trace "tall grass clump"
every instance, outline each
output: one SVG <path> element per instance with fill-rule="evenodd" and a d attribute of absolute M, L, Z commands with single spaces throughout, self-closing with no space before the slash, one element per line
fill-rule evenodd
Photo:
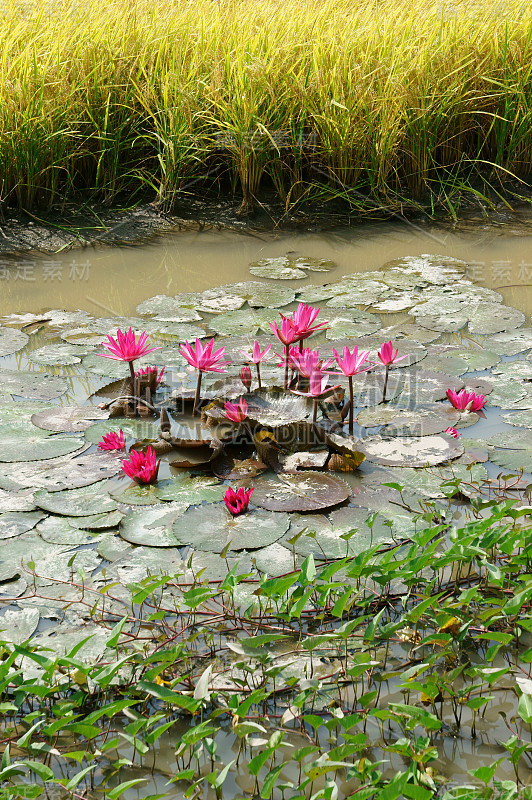
<path fill-rule="evenodd" d="M 0 200 L 27 209 L 81 196 L 103 201 L 154 196 L 161 207 L 172 207 L 179 193 L 193 190 L 233 191 L 242 197 L 242 211 L 249 211 L 262 189 L 274 190 L 287 207 L 304 199 L 341 197 L 360 210 L 404 204 L 454 207 L 462 196 L 519 179 L 526 195 L 532 156 L 532 14 L 521 0 L 506 0 L 503 8 L 487 0 L 389 0 L 359 0 L 286 0 L 190 0 L 183 2 L 120 0 L 103 4 L 94 0 L 33 3 L 21 0 L 7 5 L 0 23 Z"/>

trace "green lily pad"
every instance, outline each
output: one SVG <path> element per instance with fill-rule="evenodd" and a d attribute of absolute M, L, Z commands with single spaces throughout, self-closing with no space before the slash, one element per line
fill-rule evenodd
<path fill-rule="evenodd" d="M 288 287 L 280 285 L 273 285 L 255 282 L 255 287 L 251 293 L 247 297 L 248 306 L 257 307 L 277 308 L 287 305 L 295 300 L 296 292 L 292 289 Z"/>
<path fill-rule="evenodd" d="M 29 342 L 29 336 L 22 331 L 12 328 L 0 326 L 0 357 L 12 354 L 22 349 Z"/>
<path fill-rule="evenodd" d="M 38 609 L 34 608 L 28 608 L 24 609 L 7 609 L 4 614 L 0 617 L 0 640 L 9 642 L 16 645 L 20 645 L 29 639 L 37 628 L 40 618 L 40 613 Z"/>
<path fill-rule="evenodd" d="M 502 375 L 502 380 L 514 381 L 521 380 L 528 381 L 532 381 L 532 362 L 525 360 L 513 360 L 513 361 L 501 363 L 493 369 L 493 374 L 497 376 L 497 382 Z"/>
<path fill-rule="evenodd" d="M 397 404 L 405 406 L 415 405 L 419 403 L 429 403 L 446 399 L 446 393 L 447 389 L 459 390 L 465 386 L 461 378 L 442 373 L 419 369 L 402 370 L 401 376 L 403 384 L 401 394 L 396 399 Z"/>
<path fill-rule="evenodd" d="M 268 546 L 279 540 L 289 527 L 289 518 L 287 514 L 274 514 L 261 510 L 251 510 L 233 518 L 224 505 L 208 505 L 191 508 L 177 518 L 173 524 L 173 531 L 178 540 L 198 549 L 220 554 L 229 543 L 232 551 L 256 549 Z"/>
<path fill-rule="evenodd" d="M 301 563 L 301 558 L 293 553 L 287 546 L 283 546 L 279 541 L 254 552 L 252 556 L 252 561 L 259 571 L 266 574 L 271 577 L 276 577 L 287 573 L 300 567 Z"/>
<path fill-rule="evenodd" d="M 157 322 L 157 333 L 164 337 L 170 336 L 175 338 L 182 342 L 189 340 L 193 341 L 204 338 L 211 335 L 205 329 L 195 325 L 185 323 L 165 322 Z M 157 362 L 157 354 L 162 351 L 158 351 L 151 354 L 151 363 Z"/>
<path fill-rule="evenodd" d="M 397 348 L 399 342 L 403 339 L 406 346 L 408 342 L 412 342 L 420 344 L 429 344 L 439 338 L 440 333 L 436 331 L 432 331 L 410 322 L 405 322 L 381 329 L 380 334 L 382 341 L 392 341 Z"/>
<path fill-rule="evenodd" d="M 161 500 L 169 502 L 177 502 L 181 504 L 193 505 L 205 502 L 209 503 L 213 503 L 222 499 L 227 487 L 219 483 L 218 479 L 206 477 L 193 477 L 182 474 L 172 479 L 160 482 L 157 487 L 157 497 Z"/>
<path fill-rule="evenodd" d="M 305 269 L 314 272 L 326 272 L 334 269 L 337 265 L 333 260 L 317 258 L 313 257 L 301 256 L 301 257 L 290 258 L 290 262 L 297 268 Z"/>
<path fill-rule="evenodd" d="M 458 457 L 464 452 L 464 448 L 456 440 L 441 436 L 383 438 L 378 436 L 372 436 L 361 441 L 359 447 L 369 461 L 383 465 L 420 467 L 433 466 Z"/>
<path fill-rule="evenodd" d="M 503 414 L 502 419 L 509 424 L 514 426 L 532 428 L 532 410 L 525 410 L 511 414 Z"/>
<path fill-rule="evenodd" d="M 121 521 L 119 531 L 121 538 L 133 544 L 154 547 L 181 547 L 184 543 L 180 541 L 173 531 L 172 526 L 177 517 L 183 514 L 187 506 L 179 503 L 169 503 L 157 508 L 148 508 L 129 512 Z"/>
<path fill-rule="evenodd" d="M 95 542 L 94 537 L 85 531 L 79 529 L 71 524 L 68 518 L 60 517 L 48 517 L 36 526 L 35 531 L 41 536 L 44 541 L 54 544 L 73 546 L 77 546 L 89 544 Z"/>
<path fill-rule="evenodd" d="M 101 334 L 96 334 L 88 328 L 77 328 L 75 329 L 71 329 L 61 334 L 60 338 L 64 341 L 72 345 L 91 348 L 100 346 L 103 338 Z"/>
<path fill-rule="evenodd" d="M 378 316 L 364 311 L 354 310 L 346 311 L 330 318 L 326 334 L 326 338 L 335 340 L 347 338 L 357 338 L 373 334 L 383 326 Z"/>
<path fill-rule="evenodd" d="M 468 364 L 466 360 L 452 353 L 447 353 L 443 352 L 434 354 L 429 351 L 426 358 L 424 359 L 423 368 L 430 371 L 444 372 L 444 373 L 455 376 L 460 376 L 469 371 Z"/>
<path fill-rule="evenodd" d="M 160 432 L 160 423 L 151 420 L 135 419 L 120 417 L 92 424 L 84 430 L 84 436 L 87 441 L 93 444 L 98 444 L 104 435 L 111 432 L 118 433 L 122 430 L 125 437 L 137 440 L 154 439 L 158 439 Z"/>
<path fill-rule="evenodd" d="M 0 402 L 0 418 L 3 425 L 12 422 L 19 423 L 20 421 L 27 422 L 34 413 L 40 412 L 57 407 L 50 404 L 39 401 L 15 401 L 12 400 L 4 402 Z"/>
<path fill-rule="evenodd" d="M 201 319 L 200 315 L 193 309 L 183 308 L 175 298 L 165 295 L 157 295 L 146 300 L 139 304 L 136 308 L 137 313 L 141 315 L 156 315 L 159 319 L 164 318 L 176 322 L 190 322 L 197 321 Z"/>
<path fill-rule="evenodd" d="M 6 539 L 16 537 L 33 529 L 46 515 L 39 511 L 32 511 L 30 512 L 8 512 L 0 514 L 0 539 Z M 4 551 L 1 557 L 4 558 Z"/>
<path fill-rule="evenodd" d="M 206 290 L 199 294 L 199 300 L 195 307 L 200 311 L 213 314 L 219 314 L 228 311 L 234 311 L 240 309 L 246 301 L 244 296 L 230 292 L 227 287 L 223 286 Z"/>
<path fill-rule="evenodd" d="M 238 336 L 247 335 L 252 336 L 261 328 L 268 333 L 272 333 L 267 323 L 279 320 L 277 309 L 255 309 L 249 308 L 235 311 L 227 312 L 218 315 L 209 322 L 209 327 L 221 336 Z"/>
<path fill-rule="evenodd" d="M 116 527 L 120 522 L 123 516 L 122 512 L 118 511 L 113 511 L 105 513 L 98 513 L 85 516 L 77 516 L 68 520 L 70 524 L 81 529 L 93 531 L 103 530 Z"/>
<path fill-rule="evenodd" d="M 313 404 L 307 398 L 280 390 L 270 390 L 266 389 L 246 394 L 246 401 L 248 405 L 248 418 L 254 422 L 270 427 L 275 428 L 294 423 L 308 421 L 312 418 Z M 205 412 L 209 415 L 221 419 L 225 416 L 219 408 L 215 414 L 215 406 Z"/>
<path fill-rule="evenodd" d="M 391 291 L 385 284 L 374 281 L 366 281 L 364 285 L 360 285 L 352 288 L 344 293 L 335 295 L 325 303 L 327 308 L 336 309 L 348 309 L 358 305 L 370 305 L 374 307 L 377 300 L 384 292 Z"/>
<path fill-rule="evenodd" d="M 38 430 L 30 424 L 26 426 L 4 425 L 0 426 L 0 461 L 7 462 L 18 462 L 43 460 L 63 456 L 78 450 L 83 446 L 83 441 L 77 438 L 54 435 L 50 432 Z"/>
<path fill-rule="evenodd" d="M 487 478 L 487 469 L 481 464 L 473 464 L 470 469 L 467 465 L 455 461 L 450 468 L 444 467 L 434 468 L 430 470 L 420 469 L 415 469 L 408 467 L 395 467 L 385 471 L 379 471 L 371 474 L 365 481 L 364 485 L 380 487 L 385 483 L 397 483 L 416 493 L 432 498 L 445 498 L 453 487 L 443 487 L 444 482 L 460 479 L 462 494 L 474 494 L 475 490 L 468 484 L 475 483 L 480 483 Z"/>
<path fill-rule="evenodd" d="M 91 350 L 89 348 L 72 344 L 52 344 L 37 349 L 30 352 L 28 356 L 29 360 L 35 363 L 54 366 L 55 365 L 72 365 L 81 363 L 82 358 Z"/>
<path fill-rule="evenodd" d="M 294 511 L 307 512 L 332 507 L 346 500 L 351 494 L 351 488 L 342 480 L 332 475 L 308 471 L 303 471 L 296 474 L 279 475 L 276 479 L 259 478 L 255 483 L 255 490 L 252 496 L 253 504 L 271 511 Z"/>
<path fill-rule="evenodd" d="M 52 376 L 45 373 L 16 371 L 0 371 L 0 378 L 2 389 L 4 393 L 31 399 L 47 401 L 58 397 L 64 394 L 68 388 L 68 383 L 64 378 Z"/>
<path fill-rule="evenodd" d="M 37 508 L 33 501 L 32 491 L 28 490 L 21 492 L 11 492 L 0 489 L 0 513 L 9 512 L 14 512 L 31 511 Z"/>
<path fill-rule="evenodd" d="M 532 430 L 513 430 L 497 433 L 488 440 L 488 444 L 496 448 L 490 454 L 490 460 L 494 463 L 502 467 L 518 471 L 530 472 L 532 464 Z"/>
<path fill-rule="evenodd" d="M 82 517 L 89 515 L 115 511 L 117 507 L 115 502 L 109 495 L 104 487 L 94 487 L 90 486 L 70 490 L 51 492 L 44 489 L 40 489 L 34 493 L 34 499 L 39 507 L 52 513 L 65 516 Z"/>
<path fill-rule="evenodd" d="M 17 491 L 26 488 L 42 488 L 55 491 L 86 486 L 114 476 L 121 471 L 121 463 L 116 457 L 100 453 L 91 453 L 73 458 L 62 458 L 31 463 L 4 463 L 0 472 L 0 486 L 5 489 Z"/>
<path fill-rule="evenodd" d="M 468 371 L 483 371 L 491 368 L 497 365 L 501 361 L 500 357 L 497 353 L 490 350 L 486 350 L 467 348 L 463 348 L 455 351 L 455 356 L 467 363 Z M 449 371 L 445 367 L 443 371 Z"/>
<path fill-rule="evenodd" d="M 469 315 L 464 311 L 460 311 L 453 313 L 437 313 L 420 315 L 416 317 L 416 322 L 421 326 L 440 333 L 449 332 L 455 332 L 460 330 L 465 327 L 469 320 Z"/>
<path fill-rule="evenodd" d="M 251 264 L 250 267 L 250 273 L 258 277 L 280 280 L 301 279 L 307 277 L 307 273 L 302 269 L 293 265 L 290 259 L 284 256 L 274 258 L 265 258 Z"/>
<path fill-rule="evenodd" d="M 100 348 L 99 352 L 92 352 L 83 358 L 82 363 L 82 368 L 91 373 L 106 377 L 113 379 L 128 378 L 131 374 L 127 363 L 120 361 L 116 361 L 102 356 L 98 353 L 104 353 L 104 349 Z M 157 353 L 160 351 L 155 351 L 135 361 L 135 370 L 157 363 Z"/>
<path fill-rule="evenodd" d="M 379 405 L 364 409 L 357 415 L 357 423 L 363 427 L 386 426 L 381 435 L 402 436 L 425 436 L 443 432 L 449 427 L 454 427 L 460 420 L 463 414 L 449 405 L 439 404 L 419 405 L 411 408 L 388 404 Z"/>
<path fill-rule="evenodd" d="M 498 381 L 493 391 L 490 395 L 490 406 L 497 407 L 504 409 L 521 408 L 523 403 L 528 407 L 527 398 L 527 390 L 526 386 L 517 382 L 513 382 L 509 381 Z M 532 408 L 532 396 L 529 401 Z"/>
<path fill-rule="evenodd" d="M 157 493 L 157 485 L 140 485 L 132 482 L 131 484 L 122 489 L 118 489 L 110 491 L 110 496 L 120 504 L 146 506 L 157 504 L 162 502 Z"/>
<path fill-rule="evenodd" d="M 502 356 L 513 356 L 532 348 L 532 328 L 528 327 L 522 328 L 512 330 L 508 332 L 499 333 L 490 337 L 487 343 L 490 349 Z"/>
<path fill-rule="evenodd" d="M 31 420 L 33 425 L 44 430 L 59 432 L 82 432 L 94 424 L 94 420 L 101 420 L 108 419 L 109 415 L 109 411 L 89 406 L 56 406 L 49 409 L 33 414 Z"/>
<path fill-rule="evenodd" d="M 526 319 L 524 314 L 516 309 L 496 303 L 480 303 L 474 310 L 470 317 L 469 326 L 470 332 L 476 334 L 491 334 L 514 329 L 523 325 Z"/>

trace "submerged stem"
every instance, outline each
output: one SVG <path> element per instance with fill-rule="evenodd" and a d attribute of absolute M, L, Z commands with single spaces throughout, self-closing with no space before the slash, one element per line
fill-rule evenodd
<path fill-rule="evenodd" d="M 257 376 L 258 382 L 258 389 L 260 390 L 262 388 L 260 372 L 260 364 L 258 363 L 256 363 Z"/>
<path fill-rule="evenodd" d="M 134 369 L 132 361 L 128 361 L 132 386 L 132 393 L 136 398 L 139 393 L 136 387 L 136 378 Z M 138 405 L 135 401 L 135 405 L 134 409 L 136 414 L 138 414 Z"/>
<path fill-rule="evenodd" d="M 353 380 L 353 376 L 348 376 L 350 397 L 349 422 L 349 426 L 348 431 L 350 435 L 353 435 L 354 410 L 354 403 Z"/>
<path fill-rule="evenodd" d="M 316 397 L 314 400 L 313 418 L 312 422 L 314 423 L 312 424 L 316 423 L 317 419 L 318 401 L 318 400 Z"/>
<path fill-rule="evenodd" d="M 198 374 L 195 397 L 193 409 L 193 416 L 197 416 L 197 410 L 200 400 L 200 393 L 201 387 L 202 373 L 199 369 Z"/>
<path fill-rule="evenodd" d="M 285 346 L 285 367 L 284 384 L 284 388 L 288 390 L 289 383 L 288 379 L 289 369 L 289 346 L 287 343 Z"/>
<path fill-rule="evenodd" d="M 386 402 L 386 395 L 388 382 L 389 370 L 389 366 L 390 365 L 386 364 L 385 369 L 385 378 L 384 382 L 383 393 L 382 402 Z"/>

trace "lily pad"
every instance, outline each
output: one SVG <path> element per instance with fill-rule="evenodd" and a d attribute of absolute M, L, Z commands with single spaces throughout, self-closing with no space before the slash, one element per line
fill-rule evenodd
<path fill-rule="evenodd" d="M 0 425 L 0 461 L 7 462 L 22 462 L 44 460 L 66 455 L 80 449 L 83 445 L 83 441 L 77 438 L 54 435 L 50 432 L 38 430 L 33 426 L 29 424 L 26 426 Z"/>
<path fill-rule="evenodd" d="M 507 332 L 498 333 L 490 338 L 487 343 L 490 349 L 502 356 L 513 356 L 532 348 L 532 328 L 521 328 Z"/>
<path fill-rule="evenodd" d="M 413 369 L 402 371 L 401 376 L 403 383 L 402 393 L 395 399 L 397 403 L 404 406 L 433 402 L 446 399 L 446 393 L 447 389 L 459 390 L 464 387 L 463 379 L 443 373 Z"/>
<path fill-rule="evenodd" d="M 32 511 L 30 512 L 8 512 L 0 514 L 0 539 L 6 539 L 16 537 L 33 529 L 46 515 L 39 511 Z"/>
<path fill-rule="evenodd" d="M 307 273 L 302 269 L 292 265 L 289 258 L 281 256 L 276 258 L 266 258 L 250 264 L 250 273 L 258 277 L 280 280 L 301 279 L 307 277 Z"/>
<path fill-rule="evenodd" d="M 9 394 L 26 398 L 31 399 L 47 401 L 58 397 L 64 394 L 68 388 L 68 383 L 64 378 L 52 376 L 44 373 L 17 371 L 1 371 L 0 378 L 3 392 Z"/>
<path fill-rule="evenodd" d="M 156 315 L 160 318 L 171 318 L 171 321 L 180 322 L 191 322 L 201 320 L 200 316 L 195 310 L 186 308 L 180 305 L 175 298 L 165 295 L 157 295 L 146 300 L 139 304 L 136 309 L 137 313 L 141 315 Z"/>
<path fill-rule="evenodd" d="M 110 432 L 118 433 L 123 429 L 124 436 L 128 438 L 134 438 L 135 440 L 158 439 L 160 432 L 160 426 L 159 421 L 156 422 L 151 420 L 123 418 L 122 417 L 92 424 L 84 430 L 84 436 L 87 441 L 93 444 L 98 444 L 104 435 Z"/>
<path fill-rule="evenodd" d="M 331 318 L 326 333 L 326 338 L 335 340 L 347 338 L 357 338 L 373 334 L 383 326 L 379 317 L 364 311 L 353 310 L 343 312 Z"/>
<path fill-rule="evenodd" d="M 68 516 L 80 517 L 100 513 L 116 511 L 116 503 L 102 487 L 94 487 L 90 486 L 70 490 L 50 492 L 42 488 L 34 493 L 34 499 L 39 507 L 53 513 Z"/>
<path fill-rule="evenodd" d="M 121 471 L 121 462 L 115 457 L 100 453 L 92 453 L 74 458 L 59 458 L 55 460 L 45 460 L 40 462 L 26 463 L 3 464 L 0 473 L 0 486 L 5 489 L 17 491 L 26 488 L 44 488 L 51 491 L 55 491 L 86 486 L 114 476 Z"/>
<path fill-rule="evenodd" d="M 393 341 L 395 348 L 402 339 L 406 343 L 411 341 L 420 344 L 428 344 L 439 338 L 440 333 L 436 331 L 432 331 L 410 322 L 405 322 L 381 329 L 380 334 L 383 341 Z"/>
<path fill-rule="evenodd" d="M 502 419 L 509 424 L 514 426 L 532 428 L 532 410 L 526 410 L 510 414 L 506 414 L 502 415 Z"/>
<path fill-rule="evenodd" d="M 244 296 L 231 293 L 226 287 L 223 286 L 203 291 L 199 296 L 198 302 L 196 306 L 197 310 L 213 314 L 219 314 L 228 311 L 234 311 L 241 308 L 246 301 Z"/>
<path fill-rule="evenodd" d="M 62 545 L 75 546 L 85 545 L 94 542 L 94 537 L 85 531 L 79 529 L 71 524 L 67 518 L 61 517 L 47 517 L 36 526 L 35 531 L 41 536 L 44 541 L 54 544 Z"/>
<path fill-rule="evenodd" d="M 29 360 L 35 363 L 53 366 L 56 365 L 72 365 L 81 363 L 82 358 L 91 350 L 89 348 L 72 344 L 53 344 L 41 347 L 30 352 L 28 356 Z"/>
<path fill-rule="evenodd" d="M 131 505 L 148 506 L 162 503 L 161 499 L 158 497 L 156 485 L 139 485 L 134 482 L 124 488 L 110 491 L 110 496 L 119 503 L 125 505 Z"/>
<path fill-rule="evenodd" d="M 470 316 L 469 327 L 470 332 L 476 334 L 486 334 L 497 333 L 517 328 L 524 324 L 526 318 L 524 314 L 516 309 L 495 303 L 480 303 Z"/>
<path fill-rule="evenodd" d="M 131 375 L 128 364 L 124 362 L 112 360 L 101 355 L 97 352 L 92 352 L 83 358 L 82 363 L 82 368 L 91 373 L 106 377 L 113 379 L 127 378 Z M 157 362 L 156 356 L 158 351 L 139 358 L 135 363 L 135 370 L 151 365 Z M 103 352 L 103 347 L 100 351 Z"/>
<path fill-rule="evenodd" d="M 82 432 L 94 424 L 94 420 L 101 420 L 109 418 L 109 411 L 89 406 L 59 406 L 33 414 L 31 418 L 32 424 L 39 428 L 50 431 L 75 432 Z"/>
<path fill-rule="evenodd" d="M 456 350 L 455 355 L 467 363 L 468 371 L 483 371 L 491 368 L 497 365 L 501 360 L 498 354 L 489 350 L 466 348 Z"/>
<path fill-rule="evenodd" d="M 276 480 L 263 478 L 259 478 L 255 484 L 255 490 L 252 497 L 254 505 L 273 511 L 296 511 L 307 512 L 335 506 L 344 501 L 351 495 L 351 488 L 342 480 L 332 475 L 307 471 L 289 475 L 280 475 Z"/>
<path fill-rule="evenodd" d="M 246 394 L 246 400 L 248 407 L 248 415 L 249 419 L 261 425 L 276 428 L 286 425 L 310 420 L 313 412 L 313 407 L 310 401 L 303 397 L 279 390 L 263 390 Z M 207 410 L 208 414 L 214 414 L 214 410 Z M 220 419 L 223 417 L 220 412 Z"/>
<path fill-rule="evenodd" d="M 161 500 L 169 502 L 179 502 L 180 504 L 193 505 L 205 502 L 210 503 L 216 502 L 222 499 L 227 487 L 219 483 L 217 479 L 206 477 L 193 477 L 182 474 L 172 479 L 160 482 L 157 487 L 157 497 Z"/>
<path fill-rule="evenodd" d="M 418 405 L 414 407 L 403 407 L 390 404 L 382 404 L 361 410 L 357 417 L 358 424 L 366 428 L 381 425 L 386 426 L 381 435 L 402 436 L 425 436 L 443 432 L 449 427 L 454 427 L 460 420 L 462 414 L 451 406 L 436 404 Z"/>
<path fill-rule="evenodd" d="M 81 529 L 93 531 L 109 529 L 117 526 L 120 522 L 123 516 L 122 512 L 118 511 L 113 511 L 105 513 L 98 513 L 85 516 L 77 516 L 68 520 L 70 524 Z"/>
<path fill-rule="evenodd" d="M 13 354 L 23 348 L 29 342 L 29 336 L 22 331 L 12 328 L 0 326 L 0 357 Z"/>
<path fill-rule="evenodd" d="M 40 613 L 38 609 L 34 608 L 27 608 L 25 609 L 7 609 L 0 618 L 0 640 L 9 642 L 16 645 L 20 645 L 29 639 L 37 628 L 40 618 Z"/>
<path fill-rule="evenodd" d="M 460 330 L 465 327 L 469 320 L 469 316 L 467 312 L 463 311 L 459 311 L 454 313 L 428 314 L 421 315 L 416 317 L 417 323 L 421 326 L 440 333 L 447 332 L 455 332 Z"/>
<path fill-rule="evenodd" d="M 157 333 L 162 337 L 173 337 L 182 342 L 189 340 L 193 341 L 211 336 L 205 329 L 195 325 L 184 323 L 178 323 L 169 321 L 163 322 L 157 322 Z M 159 362 L 157 355 L 162 351 L 158 351 L 152 355 L 150 363 Z"/>
<path fill-rule="evenodd" d="M 464 448 L 456 440 L 441 436 L 383 438 L 378 436 L 366 438 L 360 442 L 360 449 L 369 461 L 380 464 L 392 466 L 400 466 L 423 467 L 436 465 L 458 457 L 464 452 Z"/>
<path fill-rule="evenodd" d="M 275 321 L 278 317 L 275 309 L 256 309 L 251 308 L 228 312 L 218 315 L 209 322 L 209 327 L 221 336 L 238 336 L 247 335 L 252 336 L 261 328 L 268 333 L 272 332 L 267 323 Z M 251 340 L 250 345 L 254 344 Z"/>
<path fill-rule="evenodd" d="M 259 307 L 276 308 L 285 306 L 294 301 L 296 294 L 294 290 L 288 287 L 280 285 L 272 285 L 263 283 L 255 282 L 255 287 L 251 294 L 247 296 L 248 305 L 252 307 Z"/>
<path fill-rule="evenodd" d="M 232 551 L 256 549 L 268 546 L 279 540 L 289 528 L 289 515 L 281 513 L 274 514 L 261 510 L 252 510 L 233 518 L 223 505 L 207 505 L 190 509 L 176 519 L 173 525 L 173 531 L 178 540 L 192 546 L 196 549 L 219 553 L 229 544 Z"/>
<path fill-rule="evenodd" d="M 148 508 L 140 510 L 130 511 L 121 521 L 119 530 L 121 538 L 133 544 L 154 547 L 180 547 L 185 543 L 180 541 L 173 531 L 172 526 L 177 517 L 183 514 L 187 506 L 179 503 L 169 503 L 155 508 Z"/>

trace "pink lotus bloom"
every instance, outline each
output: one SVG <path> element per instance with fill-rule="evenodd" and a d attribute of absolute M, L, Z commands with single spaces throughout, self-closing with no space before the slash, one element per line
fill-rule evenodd
<path fill-rule="evenodd" d="M 318 330 L 322 329 L 328 325 L 328 320 L 316 325 L 312 325 L 320 312 L 320 308 L 316 308 L 306 304 L 300 303 L 298 307 L 292 314 L 290 318 L 298 333 L 298 339 L 307 338 Z"/>
<path fill-rule="evenodd" d="M 455 390 L 448 389 L 446 394 L 453 407 L 459 410 L 477 411 L 482 409 L 487 401 L 486 400 L 483 395 L 476 396 L 474 392 L 468 393 L 464 388 L 457 393 Z"/>
<path fill-rule="evenodd" d="M 252 355 L 250 356 L 248 352 L 244 350 L 239 351 L 245 356 L 247 360 L 251 361 L 255 364 L 259 364 L 264 361 L 268 361 L 275 357 L 274 353 L 273 355 L 268 355 L 271 349 L 272 345 L 268 345 L 265 350 L 261 351 L 259 343 L 256 340 L 253 345 Z"/>
<path fill-rule="evenodd" d="M 251 369 L 247 366 L 242 366 L 240 373 L 241 379 L 244 386 L 249 393 L 252 381 Z"/>
<path fill-rule="evenodd" d="M 241 423 L 246 418 L 248 407 L 246 402 L 242 396 L 239 402 L 237 405 L 229 402 L 225 402 L 224 407 L 226 417 L 230 420 L 236 423 Z"/>
<path fill-rule="evenodd" d="M 161 383 L 165 369 L 163 366 L 160 370 L 155 366 L 147 366 L 146 368 L 138 370 L 135 374 L 135 376 L 139 381 L 141 385 L 145 385 L 149 387 L 151 391 L 155 391 Z"/>
<path fill-rule="evenodd" d="M 122 468 L 125 473 L 139 485 L 152 484 L 157 481 L 158 472 L 161 460 L 157 461 L 156 454 L 150 444 L 145 453 L 138 451 L 132 450 L 129 455 L 129 460 L 122 460 Z"/>
<path fill-rule="evenodd" d="M 452 427 L 448 427 L 445 431 L 445 433 L 451 436 L 455 439 L 460 437 L 462 435 L 458 433 L 456 429 Z"/>
<path fill-rule="evenodd" d="M 317 369 L 323 370 L 327 368 L 333 363 L 333 359 L 329 359 L 325 362 L 320 358 L 318 349 L 313 351 L 309 348 L 305 348 L 302 352 L 297 348 L 290 348 L 289 353 L 289 361 L 292 368 L 297 370 L 303 377 L 310 378 L 311 374 Z"/>
<path fill-rule="evenodd" d="M 323 374 L 321 370 L 318 368 L 311 373 L 309 380 L 309 389 L 305 392 L 298 390 L 290 390 L 295 394 L 311 398 L 314 400 L 313 422 L 316 422 L 317 414 L 318 400 L 333 393 L 336 389 L 340 388 L 338 385 L 334 386 L 328 386 L 329 376 L 328 374 Z"/>
<path fill-rule="evenodd" d="M 248 511 L 249 502 L 254 489 L 252 488 L 247 490 L 241 487 L 235 492 L 233 488 L 229 486 L 223 498 L 227 509 L 234 517 Z"/>
<path fill-rule="evenodd" d="M 347 347 L 344 348 L 342 357 L 334 348 L 333 353 L 341 372 L 336 374 L 342 374 L 348 377 L 364 372 L 370 369 L 375 364 L 371 363 L 362 369 L 362 367 L 370 355 L 370 351 L 365 351 L 358 353 L 358 348 L 356 345 L 351 353 Z"/>
<path fill-rule="evenodd" d="M 107 336 L 107 342 L 102 342 L 102 346 L 109 350 L 109 353 L 99 355 L 113 360 L 131 362 L 143 356 L 162 348 L 160 347 L 148 347 L 148 341 L 149 337 L 146 331 L 142 332 L 137 342 L 134 330 L 131 327 L 127 332 L 123 332 L 118 328 L 115 340 L 111 335 Z"/>
<path fill-rule="evenodd" d="M 297 328 L 291 320 L 281 315 L 282 319 L 281 328 L 278 327 L 277 323 L 269 323 L 272 331 L 279 341 L 286 347 L 299 340 L 300 337 Z"/>
<path fill-rule="evenodd" d="M 225 353 L 225 346 L 213 352 L 214 338 L 205 345 L 202 345 L 198 338 L 194 346 L 187 341 L 179 347 L 181 353 L 190 365 L 202 372 L 214 372 L 223 373 L 227 370 L 220 368 L 226 366 L 231 362 L 225 362 L 221 361 Z"/>
<path fill-rule="evenodd" d="M 407 358 L 409 354 L 399 357 L 397 357 L 398 349 L 394 351 L 393 346 L 391 340 L 382 344 L 380 349 L 378 352 L 378 356 L 381 362 L 386 366 L 396 363 L 403 360 Z"/>
<path fill-rule="evenodd" d="M 119 435 L 115 432 L 111 432 L 103 436 L 101 441 L 97 444 L 100 451 L 121 451 L 125 450 L 125 437 L 121 428 Z"/>

